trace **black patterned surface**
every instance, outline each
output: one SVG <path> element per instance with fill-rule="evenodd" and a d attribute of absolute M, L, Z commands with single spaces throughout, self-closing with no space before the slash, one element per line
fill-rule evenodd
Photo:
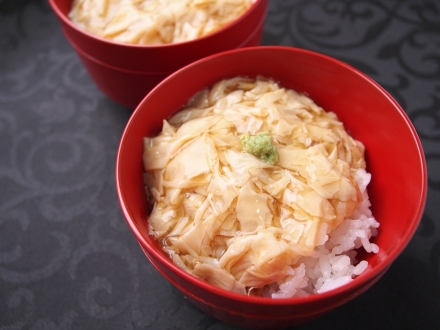
<path fill-rule="evenodd" d="M 163 279 L 145 258 L 126 225 L 118 206 L 114 181 L 115 158 L 120 136 L 131 112 L 107 99 L 93 84 L 62 34 L 57 20 L 46 0 L 0 0 L 0 330 L 104 329 L 108 330 L 155 329 L 179 329 L 212 330 L 236 329 L 205 315 L 189 303 Z M 264 44 L 292 45 L 318 51 L 345 61 L 369 75 L 391 93 L 407 112 L 419 134 L 426 154 L 429 176 L 428 198 L 422 222 L 410 244 L 381 280 L 361 296 L 323 317 L 298 329 L 440 329 L 440 166 L 440 2 L 436 0 L 271 0 L 263 40 Z"/>

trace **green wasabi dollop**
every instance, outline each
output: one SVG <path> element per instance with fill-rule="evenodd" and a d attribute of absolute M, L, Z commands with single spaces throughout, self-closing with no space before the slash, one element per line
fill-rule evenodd
<path fill-rule="evenodd" d="M 278 155 L 277 150 L 275 146 L 272 142 L 271 137 L 269 132 L 262 132 L 258 134 L 253 136 L 252 136 L 247 133 L 241 135 L 240 139 L 242 147 L 243 152 L 251 154 L 259 158 L 263 161 L 273 166 L 278 160 Z"/>

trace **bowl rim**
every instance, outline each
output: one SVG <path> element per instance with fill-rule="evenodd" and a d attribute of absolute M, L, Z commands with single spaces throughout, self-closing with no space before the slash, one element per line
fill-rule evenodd
<path fill-rule="evenodd" d="M 213 32 L 195 39 L 176 43 L 160 44 L 150 45 L 152 44 L 139 44 L 119 42 L 111 39 L 107 39 L 92 33 L 82 28 L 76 24 L 66 15 L 62 12 L 57 3 L 57 0 L 48 0 L 53 10 L 58 17 L 60 19 L 71 28 L 81 34 L 85 35 L 91 39 L 110 45 L 139 49 L 153 49 L 158 48 L 163 49 L 194 44 L 216 36 L 230 29 L 235 25 L 247 18 L 255 8 L 263 2 L 267 2 L 270 0 L 255 0 L 247 10 L 237 18 L 219 29 Z M 75 0 L 71 0 L 72 3 Z"/>
<path fill-rule="evenodd" d="M 160 71 L 156 72 L 152 71 L 139 71 L 123 68 L 118 67 L 114 65 L 104 62 L 94 57 L 87 53 L 76 44 L 68 34 L 65 34 L 65 37 L 75 51 L 96 65 L 104 67 L 108 69 L 128 74 L 137 75 L 159 76 L 168 75 L 174 71 Z M 64 33 L 64 29 L 62 28 L 62 29 Z"/>
<path fill-rule="evenodd" d="M 415 129 L 407 114 L 397 102 L 384 88 L 371 78 L 359 70 L 344 62 L 324 54 L 310 50 L 288 46 L 257 46 L 231 50 L 208 56 L 189 64 L 173 73 L 153 88 L 144 98 L 136 108 L 129 119 L 123 132 L 117 154 L 116 167 L 116 184 L 118 199 L 126 221 L 141 247 L 158 259 L 163 266 L 192 284 L 213 294 L 249 304 L 282 306 L 293 305 L 301 305 L 327 299 L 333 299 L 338 296 L 344 297 L 344 293 L 359 291 L 354 296 L 364 291 L 363 287 L 367 284 L 375 281 L 385 272 L 408 245 L 420 222 L 423 214 L 427 196 L 427 166 L 421 142 Z M 413 221 L 400 241 L 406 242 L 394 249 L 384 257 L 382 261 L 374 268 L 374 272 L 367 268 L 365 272 L 356 277 L 349 283 L 329 291 L 308 296 L 278 299 L 263 297 L 249 296 L 229 291 L 215 286 L 195 277 L 174 264 L 171 259 L 158 252 L 150 246 L 136 226 L 124 201 L 124 195 L 120 185 L 121 151 L 124 146 L 124 141 L 143 106 L 144 103 L 171 80 L 180 75 L 184 75 L 194 67 L 198 66 L 202 63 L 215 61 L 218 57 L 229 56 L 239 52 L 252 52 L 261 51 L 299 52 L 307 55 L 320 58 L 349 70 L 374 87 L 392 104 L 404 121 L 411 134 L 417 148 L 420 164 L 420 170 L 422 178 L 420 197 L 415 204 L 416 213 Z"/>

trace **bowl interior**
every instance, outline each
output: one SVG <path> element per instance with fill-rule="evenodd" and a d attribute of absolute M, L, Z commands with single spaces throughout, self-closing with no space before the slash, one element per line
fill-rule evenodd
<path fill-rule="evenodd" d="M 147 95 L 134 112 L 125 129 L 118 153 L 116 175 L 118 193 L 122 209 L 129 225 L 143 249 L 158 263 L 162 263 L 174 273 L 184 276 L 182 271 L 171 262 L 148 233 L 147 219 L 148 211 L 142 179 L 142 137 L 156 135 L 161 129 L 163 119 L 169 118 L 196 92 L 221 79 L 240 75 L 252 77 L 260 75 L 279 81 L 284 86 L 306 94 L 326 110 L 335 112 L 353 137 L 363 142 L 366 148 L 367 170 L 373 175 L 369 190 L 373 214 L 380 223 L 379 236 L 373 241 L 380 246 L 380 253 L 364 255 L 370 265 L 366 272 L 344 287 L 322 295 L 341 295 L 346 290 L 366 286 L 379 274 L 383 274 L 405 247 L 413 235 L 420 221 L 426 198 L 426 165 L 421 144 L 414 128 L 405 113 L 392 97 L 376 83 L 355 69 L 332 58 L 305 50 L 279 46 L 267 46 L 230 51 L 200 60 L 174 73 L 163 81 Z M 225 290 L 222 295 L 250 301 L 251 297 L 238 298 Z M 292 300 L 279 300 L 271 304 L 289 304 Z"/>

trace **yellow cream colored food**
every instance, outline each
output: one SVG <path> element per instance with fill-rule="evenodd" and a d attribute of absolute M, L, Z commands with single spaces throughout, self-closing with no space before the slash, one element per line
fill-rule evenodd
<path fill-rule="evenodd" d="M 241 16 L 252 4 L 256 0 L 74 0 L 69 16 L 72 21 L 89 32 L 107 39 L 125 43 L 140 44 L 166 44 L 182 42 L 192 40 L 216 31 Z"/>
<path fill-rule="evenodd" d="M 221 81 L 195 95 L 182 111 L 163 123 L 163 129 L 157 137 L 145 137 L 143 159 L 147 192 L 154 206 L 148 221 L 152 233 L 175 263 L 192 274 L 220 287 L 245 294 L 285 278 L 289 268 L 294 267 L 300 257 L 312 255 L 316 246 L 324 244 L 328 234 L 356 209 L 362 198 L 354 174 L 360 169 L 365 169 L 364 146 L 348 134 L 334 113 L 325 111 L 306 96 L 285 88 L 273 81 L 262 77 L 255 79 L 238 77 Z M 243 151 L 240 139 L 245 134 L 254 136 L 267 131 L 278 154 L 277 162 L 272 165 L 249 153 Z"/>

